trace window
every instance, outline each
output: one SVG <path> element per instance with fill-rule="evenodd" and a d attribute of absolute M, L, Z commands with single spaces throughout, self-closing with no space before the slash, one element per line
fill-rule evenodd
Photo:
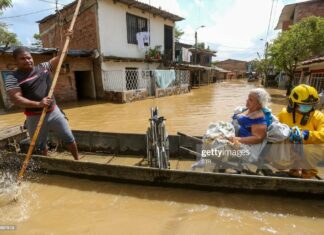
<path fill-rule="evenodd" d="M 293 81 L 293 85 L 294 87 L 299 85 L 300 83 L 301 76 L 301 72 L 295 72 L 294 75 Z"/>
<path fill-rule="evenodd" d="M 144 18 L 140 17 L 128 13 L 126 14 L 127 28 L 127 40 L 129 44 L 137 44 L 136 35 L 139 32 L 147 32 L 148 30 L 148 20 Z"/>
<path fill-rule="evenodd" d="M 126 89 L 129 90 L 137 90 L 138 88 L 138 69 L 136 68 L 125 68 L 126 76 Z"/>
<path fill-rule="evenodd" d="M 318 92 L 322 92 L 320 91 L 324 90 L 324 72 L 315 72 L 311 74 L 311 78 L 309 84 L 310 85 L 316 88 Z"/>
<path fill-rule="evenodd" d="M 211 63 L 210 58 L 211 57 L 207 55 L 206 57 L 205 55 L 205 64 L 208 65 Z"/>

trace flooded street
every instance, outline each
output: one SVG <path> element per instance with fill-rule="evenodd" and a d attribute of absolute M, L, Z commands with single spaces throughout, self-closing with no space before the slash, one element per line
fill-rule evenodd
<path fill-rule="evenodd" d="M 171 188 L 164 188 L 102 182 L 60 176 L 42 175 L 37 175 L 23 184 L 22 192 L 16 202 L 0 207 L 0 225 L 17 225 L 17 230 L 7 234 L 148 234 L 295 234 L 324 234 L 324 201 L 317 201 L 234 193 L 204 192 Z M 244 104 L 249 91 L 258 85 L 241 80 L 220 83 L 195 89 L 189 94 L 148 100 L 122 105 L 106 103 L 89 102 L 70 104 L 63 106 L 65 112 L 73 129 L 114 132 L 144 133 L 148 126 L 149 110 L 151 106 L 158 106 L 161 114 L 167 119 L 167 129 L 169 133 L 174 134 L 179 131 L 194 135 L 203 135 L 210 122 L 224 121 L 229 120 L 235 107 Z M 21 124 L 25 118 L 22 113 L 11 113 L 0 115 L 0 128 Z M 270 90 L 273 100 L 270 107 L 276 115 L 281 110 L 285 102 L 284 91 Z"/>
<path fill-rule="evenodd" d="M 71 104 L 61 106 L 69 119 L 70 124 L 72 129 L 111 132 L 136 133 L 145 133 L 148 126 L 148 120 L 150 116 L 150 108 L 153 106 L 158 106 L 161 114 L 167 119 L 167 129 L 169 133 L 174 134 L 179 131 L 191 134 L 200 135 L 204 134 L 210 122 L 223 121 L 231 120 L 232 113 L 236 107 L 245 105 L 246 98 L 250 90 L 255 87 L 256 83 L 248 83 L 244 80 L 238 80 L 233 82 L 225 82 L 203 87 L 199 89 L 193 89 L 191 93 L 183 95 L 146 100 L 127 104 L 120 104 L 89 102 L 82 102 Z M 24 115 L 20 113 L 1 115 L 0 124 L 0 128 L 21 124 L 24 120 Z M 270 106 L 274 113 L 278 113 L 283 106 L 282 103 L 285 102 L 284 91 L 274 90 L 269 90 L 274 96 L 274 102 Z"/>

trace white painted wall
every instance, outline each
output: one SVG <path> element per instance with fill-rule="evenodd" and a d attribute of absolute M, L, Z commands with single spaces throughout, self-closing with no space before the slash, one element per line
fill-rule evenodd
<path fill-rule="evenodd" d="M 162 45 L 162 52 L 164 49 L 164 25 L 168 25 L 174 27 L 174 23 L 169 20 L 164 20 L 164 18 L 155 15 L 155 17 L 147 12 L 143 13 L 142 10 L 133 7 L 129 8 L 125 5 L 121 3 L 114 3 L 113 0 L 101 0 L 103 1 L 98 1 L 99 5 L 98 10 L 99 31 L 101 52 L 104 56 L 112 56 L 136 58 L 144 58 L 145 50 L 140 50 L 137 45 L 133 44 L 128 44 L 127 39 L 127 33 L 126 14 L 127 12 L 131 14 L 136 15 L 148 19 L 150 23 L 149 23 L 151 35 L 151 43 L 150 47 L 154 47 L 158 45 Z"/>
<path fill-rule="evenodd" d="M 125 68 L 136 68 L 140 70 L 152 70 L 156 69 L 159 65 L 158 63 L 151 63 L 151 64 L 139 62 L 113 62 L 107 61 L 102 63 L 102 70 L 105 71 L 112 71 L 121 70 L 125 70 Z"/>
<path fill-rule="evenodd" d="M 143 70 L 153 70 L 155 69 L 160 65 L 157 63 L 150 64 L 138 62 L 113 62 L 107 61 L 102 63 L 102 75 L 104 87 L 104 90 L 107 91 L 113 90 L 116 91 L 120 91 L 120 89 L 126 90 L 126 84 L 125 69 L 128 68 L 133 68 L 138 70 L 139 74 L 138 81 L 141 85 L 137 86 L 142 88 L 146 87 L 147 90 L 151 89 L 151 81 L 149 81 L 143 77 L 140 76 L 142 76 L 140 71 Z"/>

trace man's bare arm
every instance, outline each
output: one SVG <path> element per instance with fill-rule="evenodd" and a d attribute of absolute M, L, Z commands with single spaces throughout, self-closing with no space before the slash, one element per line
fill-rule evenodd
<path fill-rule="evenodd" d="M 23 96 L 20 88 L 16 88 L 8 91 L 7 92 L 9 96 L 11 101 L 16 105 L 23 108 L 41 108 L 46 107 L 50 105 L 52 101 L 52 99 L 46 97 L 44 98 L 40 101 L 33 101 L 28 99 L 24 97 Z"/>

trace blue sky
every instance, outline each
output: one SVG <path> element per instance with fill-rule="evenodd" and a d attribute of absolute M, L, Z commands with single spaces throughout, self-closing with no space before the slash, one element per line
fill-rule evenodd
<path fill-rule="evenodd" d="M 257 58 L 257 51 L 262 57 L 266 37 L 268 41 L 276 37 L 278 31 L 274 31 L 279 16 L 284 5 L 307 0 L 140 0 L 143 2 L 148 3 L 184 17 L 185 20 L 176 24 L 185 32 L 181 40 L 182 42 L 192 44 L 194 43 L 194 32 L 201 24 L 206 26 L 198 30 L 198 41 L 206 43 L 212 49 L 217 50 L 217 55 L 214 59 L 219 60 L 230 59 L 249 60 Z M 6 10 L 2 16 L 0 16 L 0 21 L 7 23 L 11 31 L 16 33 L 19 39 L 23 44 L 28 45 L 33 41 L 33 34 L 38 32 L 38 25 L 36 21 L 41 19 L 49 14 L 54 13 L 55 5 L 48 2 L 55 2 L 55 0 L 13 0 L 13 7 Z M 267 36 L 271 7 L 273 3 L 272 18 L 270 22 L 270 29 Z M 60 4 L 67 4 L 73 1 L 72 0 L 59 0 Z M 38 13 L 30 15 L 23 15 L 38 11 L 42 11 Z M 21 15 L 20 17 L 6 18 L 6 17 Z"/>

